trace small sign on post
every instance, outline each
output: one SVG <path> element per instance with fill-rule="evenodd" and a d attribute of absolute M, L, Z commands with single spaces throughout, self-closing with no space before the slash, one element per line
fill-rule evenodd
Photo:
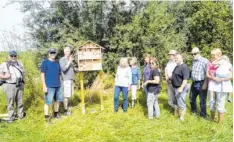
<path fill-rule="evenodd" d="M 81 93 L 82 113 L 85 114 L 85 110 L 84 95 L 83 76 L 83 72 L 88 71 L 93 71 L 102 70 L 102 49 L 104 49 L 104 48 L 97 44 L 91 41 L 87 41 L 87 42 L 77 47 L 74 51 L 74 59 L 78 66 L 78 69 L 77 69 L 80 73 L 80 77 Z M 103 98 L 102 93 L 100 96 L 101 110 L 103 110 Z"/>

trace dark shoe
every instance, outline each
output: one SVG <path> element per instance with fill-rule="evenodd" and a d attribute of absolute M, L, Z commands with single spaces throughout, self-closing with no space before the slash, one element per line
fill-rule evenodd
<path fill-rule="evenodd" d="M 54 118 L 58 119 L 62 118 L 61 117 L 58 112 L 54 112 Z"/>
<path fill-rule="evenodd" d="M 118 109 L 115 109 L 114 112 L 118 112 Z"/>
<path fill-rule="evenodd" d="M 228 102 L 231 103 L 231 98 L 228 98 Z"/>
<path fill-rule="evenodd" d="M 17 118 L 21 119 L 25 119 L 26 115 L 25 111 L 23 114 L 23 116 Z"/>
<path fill-rule="evenodd" d="M 50 124 L 51 122 L 51 116 L 47 115 L 45 115 L 45 121 Z"/>

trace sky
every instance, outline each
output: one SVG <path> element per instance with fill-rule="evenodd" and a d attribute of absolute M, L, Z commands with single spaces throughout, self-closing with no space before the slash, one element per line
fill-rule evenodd
<path fill-rule="evenodd" d="M 7 5 L 6 4 L 10 1 L 8 0 L 0 0 L 0 20 L 1 18 L 0 25 L 0 38 L 3 38 L 3 33 L 8 32 L 12 32 L 18 35 L 20 35 L 25 32 L 25 31 L 22 25 L 23 25 L 23 13 L 20 12 L 20 7 L 19 3 L 15 3 Z M 3 44 L 4 43 L 0 42 L 0 51 L 3 51 Z"/>
<path fill-rule="evenodd" d="M 19 9 L 20 9 L 20 5 L 17 3 L 11 4 L 6 6 L 7 2 L 10 2 L 6 0 L 0 0 L 0 16 L 1 20 L 0 24 L 0 28 L 1 32 L 3 30 L 13 30 L 13 27 L 16 27 L 17 32 L 19 32 L 23 30 L 21 24 L 22 26 L 23 18 L 23 13 L 21 13 Z"/>

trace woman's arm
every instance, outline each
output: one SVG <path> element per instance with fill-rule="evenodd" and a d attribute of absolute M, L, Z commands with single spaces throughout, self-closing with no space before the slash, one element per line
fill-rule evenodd
<path fill-rule="evenodd" d="M 219 78 L 211 76 L 209 73 L 210 72 L 209 65 L 207 68 L 206 75 L 208 79 L 218 82 L 222 82 L 221 81 Z"/>
<path fill-rule="evenodd" d="M 148 80 L 147 83 L 154 84 L 159 84 L 160 82 L 160 77 L 159 76 L 155 76 L 154 79 L 155 80 Z"/>

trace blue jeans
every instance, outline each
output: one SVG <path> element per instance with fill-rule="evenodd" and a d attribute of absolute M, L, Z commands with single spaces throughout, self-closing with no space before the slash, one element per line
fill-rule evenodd
<path fill-rule="evenodd" d="M 45 93 L 45 103 L 49 105 L 51 105 L 53 101 L 54 98 L 56 100 L 54 101 L 62 102 L 63 100 L 61 88 L 61 86 L 59 87 L 55 87 L 47 88 L 47 93 Z"/>
<path fill-rule="evenodd" d="M 207 94 L 207 90 L 202 90 L 202 88 L 204 81 L 196 81 L 192 83 L 190 94 L 190 98 L 191 110 L 193 113 L 197 113 L 198 111 L 197 112 L 196 99 L 199 94 L 200 102 L 200 107 L 201 109 L 200 116 L 205 117 L 206 117 L 206 102 Z"/>
<path fill-rule="evenodd" d="M 126 111 L 127 111 L 128 105 L 128 87 L 115 86 L 114 93 L 114 110 L 117 112 L 118 111 L 119 99 L 120 92 L 122 92 L 123 96 L 123 110 Z"/>

